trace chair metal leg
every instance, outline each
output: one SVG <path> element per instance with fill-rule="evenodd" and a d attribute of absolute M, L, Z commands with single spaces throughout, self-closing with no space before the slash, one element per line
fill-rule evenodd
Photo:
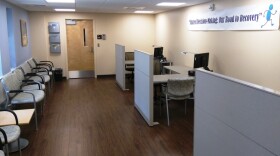
<path fill-rule="evenodd" d="M 19 155 L 21 156 L 21 151 L 20 138 L 18 138 L 18 145 Z"/>
<path fill-rule="evenodd" d="M 162 108 L 161 98 L 160 100 L 160 104 L 159 102 L 160 108 L 160 117 L 162 113 L 161 106 Z"/>
<path fill-rule="evenodd" d="M 41 105 L 41 113 L 43 117 L 44 114 L 44 109 L 46 102 L 46 95 L 43 100 L 43 103 Z"/>
<path fill-rule="evenodd" d="M 38 124 L 37 117 L 37 113 L 36 102 L 34 100 L 34 104 L 35 114 L 35 119 L 36 131 L 38 130 Z"/>
<path fill-rule="evenodd" d="M 7 156 L 9 156 L 9 148 L 7 143 L 6 145 L 6 152 Z"/>
<path fill-rule="evenodd" d="M 44 99 L 42 104 L 41 102 L 41 114 L 43 117 L 43 113 L 44 109 L 43 111 L 44 107 L 43 109 L 44 105 Z"/>
<path fill-rule="evenodd" d="M 51 86 L 49 85 L 51 85 L 50 82 L 50 81 L 46 84 L 48 84 L 48 94 L 50 94 L 50 92 Z"/>
<path fill-rule="evenodd" d="M 185 101 L 185 114 L 186 116 L 186 112 L 187 108 L 186 109 L 187 105 L 187 98 Z"/>
<path fill-rule="evenodd" d="M 168 96 L 166 94 L 166 105 L 167 113 L 167 117 L 168 127 L 169 125 L 169 113 L 168 100 Z"/>

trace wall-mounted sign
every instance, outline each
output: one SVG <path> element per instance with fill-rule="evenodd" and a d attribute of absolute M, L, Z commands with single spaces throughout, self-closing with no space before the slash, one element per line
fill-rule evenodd
<path fill-rule="evenodd" d="M 106 40 L 106 34 L 98 34 L 97 37 L 98 40 Z"/>
<path fill-rule="evenodd" d="M 265 2 L 255 5 L 240 7 L 225 10 L 217 11 L 210 11 L 206 13 L 190 13 L 188 17 L 188 26 L 189 30 L 278 30 L 279 26 L 279 19 L 280 9 L 279 1 L 271 1 L 269 2 Z"/>

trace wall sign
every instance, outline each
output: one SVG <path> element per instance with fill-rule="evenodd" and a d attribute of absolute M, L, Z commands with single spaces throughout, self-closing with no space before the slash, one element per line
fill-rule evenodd
<path fill-rule="evenodd" d="M 272 2 L 265 2 L 260 4 L 241 7 L 218 11 L 210 11 L 204 14 L 197 13 L 193 13 L 189 14 L 188 21 L 188 26 L 189 30 L 278 30 L 279 26 L 279 17 L 280 9 L 279 1 L 274 1 Z"/>

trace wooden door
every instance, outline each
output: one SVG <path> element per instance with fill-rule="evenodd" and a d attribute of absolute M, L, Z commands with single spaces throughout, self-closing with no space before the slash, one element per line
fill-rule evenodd
<path fill-rule="evenodd" d="M 93 36 L 93 21 L 91 20 L 71 20 L 74 21 L 70 24 L 66 25 L 67 34 L 67 38 L 68 60 L 68 64 L 69 78 L 71 78 L 94 77 L 94 54 L 93 41 L 94 43 Z"/>

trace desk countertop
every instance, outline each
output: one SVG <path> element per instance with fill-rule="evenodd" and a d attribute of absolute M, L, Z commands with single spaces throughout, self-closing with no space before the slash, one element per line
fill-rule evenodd
<path fill-rule="evenodd" d="M 34 109 L 25 109 L 21 110 L 14 110 L 14 111 L 18 118 L 19 125 L 22 125 L 29 124 L 32 117 L 34 113 Z M 13 115 L 9 112 L 5 111 L 1 111 L 0 114 L 0 125 L 3 126 L 8 125 L 15 124 L 15 120 Z"/>
<path fill-rule="evenodd" d="M 169 80 L 167 79 L 178 78 L 187 78 L 194 79 L 194 77 L 190 76 L 189 76 L 186 74 L 171 74 L 167 75 L 155 75 L 153 76 L 153 80 L 154 84 L 163 83 L 165 83 Z"/>
<path fill-rule="evenodd" d="M 171 70 L 178 73 L 179 74 L 188 74 L 189 69 L 190 70 L 193 70 L 193 68 L 185 66 L 165 66 L 163 67 L 169 70 Z"/>

